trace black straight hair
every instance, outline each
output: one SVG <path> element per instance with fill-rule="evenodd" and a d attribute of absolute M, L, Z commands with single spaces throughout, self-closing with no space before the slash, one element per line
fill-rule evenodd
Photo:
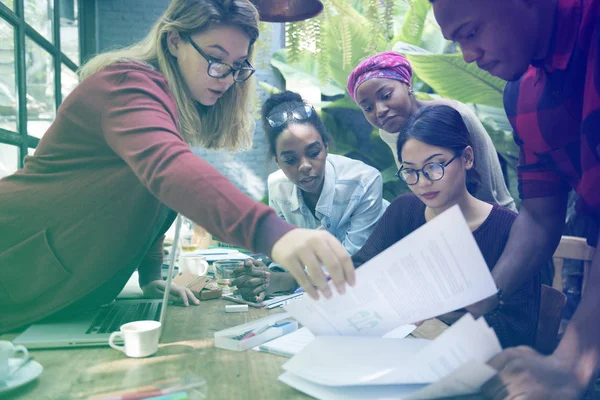
<path fill-rule="evenodd" d="M 274 94 L 266 100 L 262 108 L 261 118 L 263 123 L 264 130 L 268 140 L 269 148 L 269 153 L 272 157 L 276 156 L 276 141 L 280 134 L 291 124 L 308 124 L 313 125 L 320 135 L 324 145 L 328 145 L 332 140 L 325 128 L 324 124 L 314 108 L 310 117 L 304 120 L 290 119 L 280 126 L 273 128 L 269 123 L 267 118 L 276 107 L 278 111 L 290 112 L 298 107 L 306 104 L 302 98 L 298 93 L 290 91 L 285 91 L 281 93 Z"/>
<path fill-rule="evenodd" d="M 399 134 L 397 144 L 397 151 L 399 162 L 402 162 L 401 153 L 404 144 L 410 139 L 415 139 L 429 145 L 444 148 L 450 150 L 455 154 L 459 154 L 468 146 L 474 149 L 470 133 L 466 126 L 460 113 L 453 108 L 445 105 L 426 106 L 412 115 L 404 125 Z M 469 192 L 474 195 L 480 185 L 480 177 L 476 169 L 476 159 L 473 166 L 467 173 L 466 185 Z"/>

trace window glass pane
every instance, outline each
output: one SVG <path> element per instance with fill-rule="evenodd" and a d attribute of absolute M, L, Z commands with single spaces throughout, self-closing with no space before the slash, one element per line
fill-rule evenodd
<path fill-rule="evenodd" d="M 0 128 L 13 131 L 17 131 L 18 111 L 18 99 L 15 76 L 15 68 L 14 31 L 13 27 L 4 20 L 0 19 Z"/>
<path fill-rule="evenodd" d="M 15 172 L 18 168 L 19 152 L 19 148 L 16 146 L 0 143 L 0 178 L 11 174 Z"/>
<path fill-rule="evenodd" d="M 7 6 L 9 8 L 14 11 L 14 1 L 12 0 L 1 0 L 0 2 L 1 2 Z"/>
<path fill-rule="evenodd" d="M 53 42 L 52 28 L 53 16 L 53 0 L 24 0 L 24 7 L 25 21 L 49 41 Z"/>
<path fill-rule="evenodd" d="M 61 51 L 71 59 L 75 64 L 79 65 L 79 45 L 78 12 L 78 0 L 60 0 L 60 12 L 61 16 L 60 21 L 60 37 Z"/>
<path fill-rule="evenodd" d="M 67 65 L 61 64 L 61 92 L 63 101 L 73 89 L 77 86 L 78 82 L 78 78 L 77 74 L 66 66 Z"/>
<path fill-rule="evenodd" d="M 30 39 L 26 37 L 26 55 L 27 99 L 27 131 L 29 135 L 41 138 L 55 117 L 54 71 L 53 60 L 52 56 Z"/>

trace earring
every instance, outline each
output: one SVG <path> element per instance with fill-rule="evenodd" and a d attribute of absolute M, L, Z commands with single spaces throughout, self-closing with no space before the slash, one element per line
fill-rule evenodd
<path fill-rule="evenodd" d="M 411 88 L 409 88 L 408 94 L 411 95 L 413 95 L 413 89 Z"/>

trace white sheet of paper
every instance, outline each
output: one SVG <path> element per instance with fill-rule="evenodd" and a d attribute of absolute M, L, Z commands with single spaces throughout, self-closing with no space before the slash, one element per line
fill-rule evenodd
<path fill-rule="evenodd" d="M 336 387 L 321 385 L 303 379 L 290 372 L 284 372 L 278 379 L 290 386 L 320 400 L 397 400 L 408 399 L 409 396 L 417 392 L 425 387 L 425 385 L 391 385 L 369 386 L 358 386 Z"/>
<path fill-rule="evenodd" d="M 415 355 L 429 344 L 430 340 L 422 339 L 389 339 L 366 337 L 342 337 L 318 336 L 299 353 L 283 365 L 282 368 L 305 380 L 321 385 L 334 386 L 349 386 L 371 384 L 388 375 L 403 365 L 410 367 L 410 362 L 402 364 L 406 360 L 413 360 Z M 394 374 L 396 380 L 392 383 L 399 384 L 428 383 L 433 382 L 415 382 L 409 367 L 405 369 L 406 375 Z"/>
<path fill-rule="evenodd" d="M 287 357 L 292 357 L 304 349 L 308 344 L 314 340 L 315 336 L 305 327 L 289 334 L 282 336 L 264 344 L 253 348 L 256 351 L 262 351 Z M 406 337 L 416 329 L 416 325 L 403 325 L 384 335 L 384 338 L 391 338 L 398 339 Z"/>
<path fill-rule="evenodd" d="M 292 357 L 297 354 L 307 346 L 315 337 L 307 328 L 304 327 L 296 331 L 280 337 L 256 347 L 252 350 L 267 352 L 287 357 Z"/>
<path fill-rule="evenodd" d="M 333 297 L 327 300 L 322 296 L 316 301 L 307 296 L 300 300 L 286 305 L 285 309 L 304 326 L 308 327 L 315 335 L 344 336 L 382 336 L 398 326 L 424 320 L 465 307 L 495 294 L 497 290 L 487 265 L 458 206 L 454 206 L 392 246 L 356 270 L 356 287 L 348 287 L 345 295 L 338 295 L 332 287 Z"/>
<path fill-rule="evenodd" d="M 392 338 L 396 339 L 405 338 L 413 332 L 417 327 L 416 325 L 410 324 L 406 324 L 394 329 L 383 335 L 383 338 Z"/>
<path fill-rule="evenodd" d="M 427 400 L 445 397 L 461 396 L 479 393 L 482 386 L 498 372 L 486 364 L 473 360 L 469 360 L 443 378 L 438 381 L 433 383 L 410 396 L 407 400 Z"/>
<path fill-rule="evenodd" d="M 480 318 L 476 322 L 470 314 L 465 315 L 433 341 L 418 339 L 389 339 L 365 337 L 333 337 L 321 336 L 316 338 L 299 353 L 283 365 L 283 369 L 305 380 L 321 385 L 344 387 L 348 386 L 415 384 L 427 384 L 439 381 L 472 360 L 484 365 L 489 359 L 501 351 L 500 345 L 494 333 L 488 326 L 484 318 Z"/>
<path fill-rule="evenodd" d="M 483 365 L 494 356 L 503 350 L 494 332 L 488 326 L 484 318 L 479 318 L 476 322 L 470 314 L 466 314 L 441 334 L 426 347 L 419 352 L 408 364 L 399 363 L 398 368 L 372 382 L 379 384 L 400 383 L 405 381 L 408 374 L 412 377 L 414 383 L 436 382 L 450 374 L 472 359 Z"/>

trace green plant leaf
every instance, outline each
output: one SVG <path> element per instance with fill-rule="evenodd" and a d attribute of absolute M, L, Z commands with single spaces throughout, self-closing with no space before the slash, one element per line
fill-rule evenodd
<path fill-rule="evenodd" d="M 269 94 L 277 94 L 282 92 L 280 89 L 263 81 L 259 81 L 261 82 L 258 82 L 258 86 L 262 88 L 264 90 Z"/>
<path fill-rule="evenodd" d="M 420 45 L 427 15 L 431 7 L 429 0 L 410 0 L 409 2 L 410 6 L 407 12 L 401 29 L 395 40 L 415 45 Z"/>
<path fill-rule="evenodd" d="M 348 76 L 360 61 L 369 55 L 367 48 L 369 44 L 369 30 L 368 26 L 355 23 L 350 23 L 345 25 L 341 16 L 333 16 L 328 22 L 328 33 L 323 41 L 324 47 L 323 51 L 328 51 L 330 54 L 330 71 L 332 80 L 340 87 L 346 88 Z M 340 43 L 340 39 L 344 34 L 346 27 L 351 35 L 350 50 L 350 58 L 346 64 L 344 64 L 344 50 Z"/>
<path fill-rule="evenodd" d="M 419 47 L 402 42 L 394 44 L 394 50 L 405 55 L 411 63 L 414 73 L 437 93 L 443 97 L 455 99 L 464 103 L 475 103 L 498 107 L 503 107 L 502 95 L 504 90 L 505 82 L 480 69 L 476 65 L 465 63 L 461 54 L 433 54 Z"/>
<path fill-rule="evenodd" d="M 290 64 L 287 61 L 287 54 L 286 50 L 280 50 L 275 53 L 271 60 L 271 65 L 281 73 L 286 81 L 304 81 L 320 88 L 322 94 L 328 96 L 335 96 L 345 94 L 346 90 L 342 87 L 340 87 L 331 81 L 327 82 L 323 85 L 319 80 L 315 58 L 307 54 L 300 54 L 297 62 Z"/>

